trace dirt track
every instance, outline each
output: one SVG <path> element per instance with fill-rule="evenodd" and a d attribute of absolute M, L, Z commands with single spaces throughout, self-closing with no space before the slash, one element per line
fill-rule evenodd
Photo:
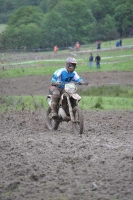
<path fill-rule="evenodd" d="M 48 131 L 45 127 L 45 111 L 29 112 L 24 111 L 20 113 L 17 112 L 4 114 L 0 114 L 0 200 L 133 200 L 133 138 L 133 112 L 121 111 L 83 111 L 85 126 L 83 137 L 71 134 L 70 125 L 65 123 L 60 126 L 58 131 Z M 49 83 L 50 77 L 45 77 L 37 77 L 19 78 L 0 80 L 0 91 L 1 95 L 35 95 L 42 94 L 46 95 Z M 90 85 L 97 84 L 133 84 L 133 73 L 122 72 L 102 73 L 94 73 L 82 74 L 82 77 L 89 80 Z"/>
<path fill-rule="evenodd" d="M 27 77 L 23 77 L 6 79 L 0 79 L 0 94 L 3 95 L 47 95 L 48 93 L 48 88 L 50 83 L 51 77 L 52 76 L 31 76 Z M 84 73 L 80 74 L 82 78 L 83 78 L 89 81 L 89 85 L 88 87 L 94 86 L 107 85 L 126 85 L 130 84 L 133 85 L 133 72 L 88 72 L 89 73 Z"/>

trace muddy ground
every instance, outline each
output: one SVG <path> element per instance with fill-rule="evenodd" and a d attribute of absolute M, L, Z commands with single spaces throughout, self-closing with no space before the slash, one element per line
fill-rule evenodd
<path fill-rule="evenodd" d="M 45 76 L 41 75 L 43 76 L 33 76 L 5 79 L 0 78 L 0 92 L 1 96 L 10 95 L 47 95 L 48 93 L 48 88 L 50 83 L 51 77 L 52 76 Z M 133 85 L 133 72 L 88 72 L 89 73 L 84 73 L 80 74 L 81 77 L 89 81 L 89 85 L 87 87 L 97 86 L 104 85 Z M 85 90 L 86 86 L 79 86 L 81 89 L 81 87 Z"/>
<path fill-rule="evenodd" d="M 41 111 L 31 112 L 32 111 L 14 112 L 0 114 L 0 200 L 133 200 L 133 111 L 117 111 L 83 111 L 85 124 L 84 133 L 82 137 L 76 134 L 72 134 L 70 124 L 65 123 L 61 124 L 58 131 L 48 131 L 45 126 L 45 111 Z M 0 79 L 0 92 L 1 96 L 6 95 L 45 95 L 47 94 L 50 77 L 35 77 L 31 77 L 7 79 Z M 90 86 L 94 85 L 121 84 L 126 85 L 133 84 L 133 72 L 118 72 L 102 73 L 99 72 L 95 73 L 81 74 L 83 78 L 89 79 Z"/>

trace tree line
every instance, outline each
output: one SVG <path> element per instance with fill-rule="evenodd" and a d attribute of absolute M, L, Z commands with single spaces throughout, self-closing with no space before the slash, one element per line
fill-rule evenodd
<path fill-rule="evenodd" d="M 133 7 L 132 0 L 114 0 L 116 1 L 108 0 L 72 0 L 74 1 L 68 0 L 25 0 L 21 1 L 17 0 L 0 0 L 0 23 L 5 23 L 8 25 L 4 32 L 0 36 L 0 48 L 9 49 L 23 49 L 27 50 L 39 48 L 48 48 L 57 45 L 61 47 L 65 47 L 73 45 L 78 40 L 81 44 L 85 44 L 99 40 L 103 40 L 104 41 L 116 39 L 120 37 L 124 37 L 133 36 L 133 24 L 132 19 Z"/>

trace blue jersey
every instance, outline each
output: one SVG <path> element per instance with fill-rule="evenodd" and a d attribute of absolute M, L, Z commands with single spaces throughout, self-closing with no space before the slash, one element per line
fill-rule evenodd
<path fill-rule="evenodd" d="M 59 69 L 56 71 L 54 73 L 51 80 L 51 84 L 53 82 L 60 82 L 64 84 L 66 83 L 73 82 L 71 81 L 78 83 L 83 80 L 81 79 L 83 78 L 80 78 L 76 71 L 70 73 L 70 72 L 67 71 L 66 68 L 62 68 L 60 69 Z M 60 88 L 64 88 L 64 86 L 57 86 Z"/>

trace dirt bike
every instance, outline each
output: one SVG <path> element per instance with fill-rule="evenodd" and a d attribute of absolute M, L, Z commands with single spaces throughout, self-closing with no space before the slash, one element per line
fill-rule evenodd
<path fill-rule="evenodd" d="M 69 83 L 64 84 L 64 91 L 60 99 L 58 109 L 58 117 L 56 118 L 52 118 L 51 111 L 51 107 L 52 95 L 48 95 L 47 97 L 47 101 L 49 105 L 46 116 L 46 125 L 49 130 L 57 130 L 59 126 L 60 123 L 65 121 L 66 122 L 71 122 L 72 126 L 72 132 L 75 133 L 82 134 L 83 132 L 84 125 L 83 120 L 83 115 L 81 110 L 78 104 L 81 99 L 81 98 L 77 93 L 77 87 L 75 83 L 71 82 Z"/>

